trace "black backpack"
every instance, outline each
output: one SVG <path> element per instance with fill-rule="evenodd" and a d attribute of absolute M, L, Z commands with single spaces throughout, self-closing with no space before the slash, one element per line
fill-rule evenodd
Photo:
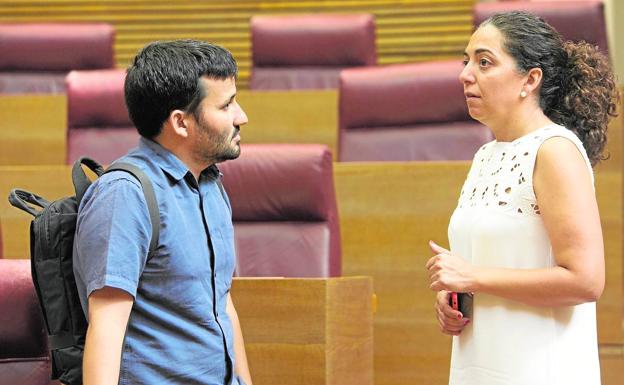
<path fill-rule="evenodd" d="M 97 162 L 88 158 L 82 158 L 74 163 L 72 170 L 72 180 L 76 195 L 60 199 L 51 203 L 37 195 L 20 189 L 11 190 L 8 201 L 15 207 L 34 215 L 30 228 L 31 274 L 43 316 L 48 335 L 48 346 L 51 356 L 52 370 L 51 379 L 58 379 L 66 385 L 82 385 L 82 361 L 87 325 L 87 321 L 82 310 L 73 272 L 73 243 L 79 204 L 91 182 L 82 168 L 83 163 L 98 176 L 110 171 L 121 170 L 130 173 L 141 183 L 148 206 L 153 229 L 149 249 L 151 255 L 158 244 L 160 222 L 158 206 L 152 185 L 148 177 L 135 165 L 124 163 L 115 163 L 105 171 Z M 41 210 L 36 209 L 30 205 L 39 206 Z"/>

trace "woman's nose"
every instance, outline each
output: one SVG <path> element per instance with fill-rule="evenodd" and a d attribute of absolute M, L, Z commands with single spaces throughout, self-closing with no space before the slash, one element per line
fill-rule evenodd
<path fill-rule="evenodd" d="M 474 82 L 474 76 L 473 76 L 470 63 L 466 63 L 468 64 L 465 64 L 462 70 L 459 75 L 459 80 L 462 84 Z"/>

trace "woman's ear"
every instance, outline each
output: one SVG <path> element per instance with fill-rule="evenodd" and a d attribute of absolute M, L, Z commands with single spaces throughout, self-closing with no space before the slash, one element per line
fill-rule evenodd
<path fill-rule="evenodd" d="M 173 133 L 177 135 L 185 138 L 189 136 L 189 131 L 187 115 L 184 111 L 176 109 L 172 111 L 169 115 L 168 120 L 169 125 L 173 128 Z"/>
<path fill-rule="evenodd" d="M 528 94 L 532 94 L 533 92 L 538 91 L 542 81 L 543 75 L 541 68 L 533 68 L 528 71 L 524 85 L 522 91 L 524 91 Z"/>

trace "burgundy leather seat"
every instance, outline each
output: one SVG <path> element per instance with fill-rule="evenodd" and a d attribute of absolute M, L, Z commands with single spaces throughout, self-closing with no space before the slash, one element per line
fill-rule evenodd
<path fill-rule="evenodd" d="M 12 260 L 0 259 L 0 383 L 5 384 L 38 385 L 58 384 L 58 382 L 49 380 L 51 371 L 47 348 L 47 338 L 43 319 L 31 278 L 29 260 Z"/>
<path fill-rule="evenodd" d="M 337 88 L 340 70 L 350 67 L 376 65 L 375 24 L 373 15 L 361 14 L 359 15 L 308 15 L 286 16 L 255 16 L 251 18 L 252 62 L 252 70 L 249 88 L 259 90 L 318 89 Z"/>
<path fill-rule="evenodd" d="M 114 56 L 113 45 L 115 32 L 112 26 L 107 24 L 5 24 L 0 26 L 0 93 L 12 94 L 17 93 L 64 93 L 64 76 L 70 71 L 76 69 L 93 69 L 114 68 Z"/>
<path fill-rule="evenodd" d="M 220 168 L 224 175 L 223 180 L 232 205 L 238 261 L 237 274 L 241 276 L 328 277 L 341 275 L 341 256 L 339 222 L 333 181 L 332 156 L 327 146 L 308 144 L 284 145 L 248 144 L 243 146 L 239 159 L 221 164 Z"/>
<path fill-rule="evenodd" d="M 567 40 L 578 41 L 583 40 L 591 44 L 599 46 L 604 52 L 608 52 L 608 43 L 604 10 L 604 3 L 600 0 L 594 0 L 558 1 L 534 0 L 532 1 L 507 1 L 496 3 L 477 3 L 474 8 L 474 23 L 476 27 L 490 16 L 496 13 L 505 12 L 513 10 L 524 10 L 539 16 L 550 24 Z"/>
<path fill-rule="evenodd" d="M 108 164 L 119 157 L 138 144 L 139 134 L 129 118 L 124 99 L 124 89 L 125 71 L 120 69 L 109 69 L 111 70 L 73 71 L 66 76 L 66 83 L 68 103 L 68 136 L 67 161 L 69 165 L 81 156 L 86 155 L 104 164 Z"/>
<path fill-rule="evenodd" d="M 462 86 L 458 78 L 463 66 L 458 60 L 407 64 L 344 70 L 340 78 L 339 113 L 339 161 L 402 161 L 425 160 L 470 160 L 481 145 L 493 139 L 490 130 L 469 117 Z"/>

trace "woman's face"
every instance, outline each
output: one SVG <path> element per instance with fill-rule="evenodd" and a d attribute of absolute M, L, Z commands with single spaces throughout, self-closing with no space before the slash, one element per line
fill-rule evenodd
<path fill-rule="evenodd" d="M 474 32 L 464 53 L 464 60 L 465 66 L 459 77 L 462 82 L 470 116 L 484 124 L 491 126 L 492 123 L 503 122 L 510 116 L 510 112 L 521 102 L 520 94 L 527 78 L 517 70 L 516 61 L 503 48 L 503 36 L 497 28 L 491 25 L 485 25 Z"/>

